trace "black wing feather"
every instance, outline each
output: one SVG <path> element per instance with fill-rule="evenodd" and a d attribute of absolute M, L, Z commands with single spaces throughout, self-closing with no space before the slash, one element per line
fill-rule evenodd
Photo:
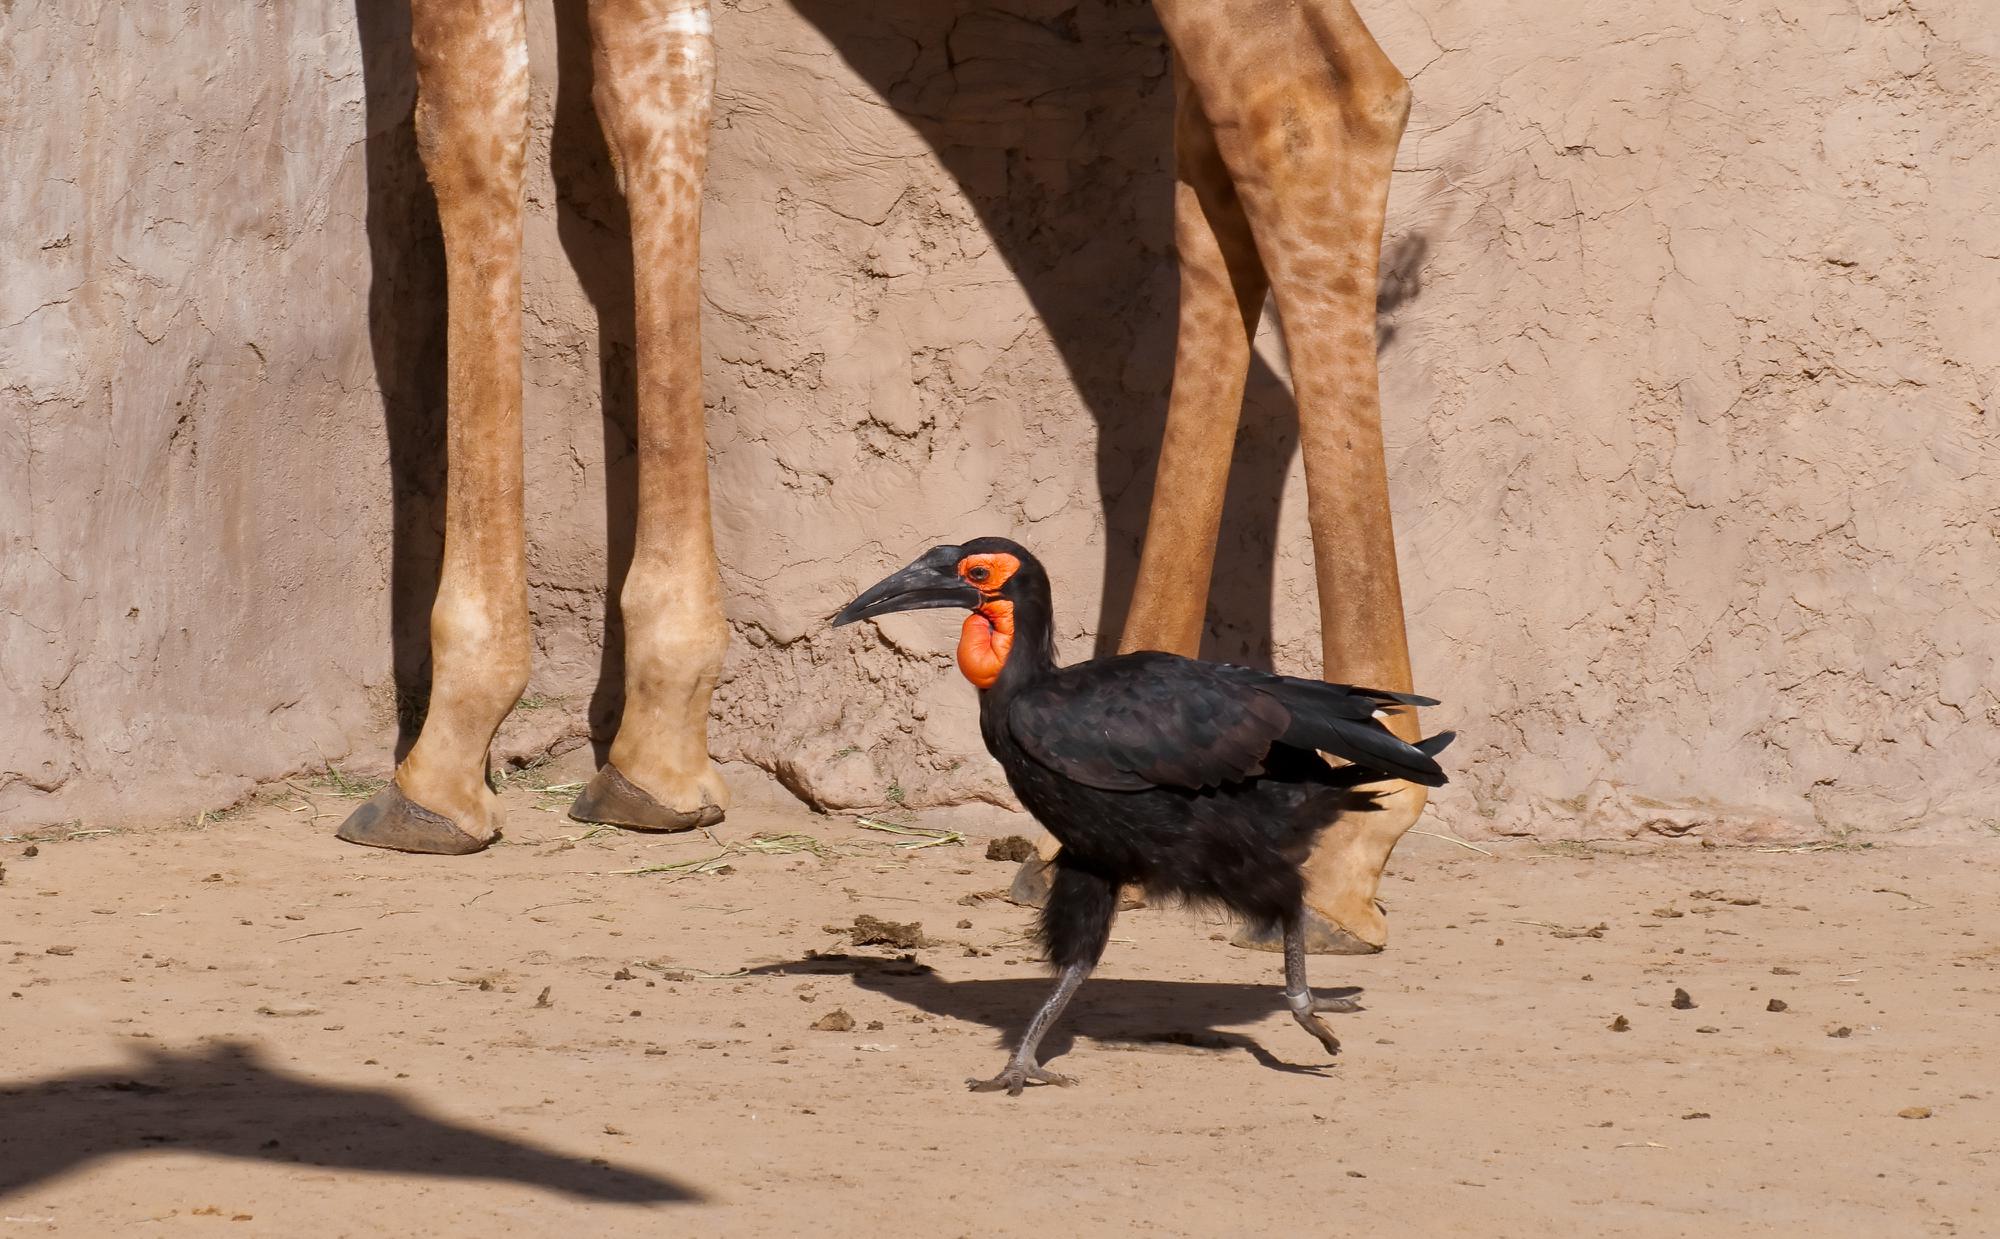
<path fill-rule="evenodd" d="M 1385 703 L 1436 704 L 1429 699 L 1284 677 L 1156 652 L 1143 652 L 1083 663 L 1057 672 L 1049 681 L 1021 693 L 1009 707 L 1007 723 L 1014 740 L 1035 760 L 1080 783 L 1107 790 L 1135 791 L 1164 786 L 1198 790 L 1257 777 L 1274 743 L 1333 753 L 1364 767 L 1435 786 L 1445 778 L 1430 754 L 1395 738 L 1373 715 Z"/>

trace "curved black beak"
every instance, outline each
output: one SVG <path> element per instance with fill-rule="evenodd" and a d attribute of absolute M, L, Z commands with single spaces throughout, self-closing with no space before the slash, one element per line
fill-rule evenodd
<path fill-rule="evenodd" d="M 938 546 L 927 552 L 911 564 L 864 591 L 833 617 L 831 623 L 834 627 L 894 612 L 931 608 L 959 607 L 969 610 L 977 608 L 982 600 L 979 591 L 958 576 L 957 567 L 962 556 L 957 546 Z"/>

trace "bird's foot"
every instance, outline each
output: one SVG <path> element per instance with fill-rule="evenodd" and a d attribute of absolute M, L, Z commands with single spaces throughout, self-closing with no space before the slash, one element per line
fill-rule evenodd
<path fill-rule="evenodd" d="M 1317 1010 L 1338 1009 L 1321 1007 L 1316 1000 L 1313 1011 L 1302 1012 L 1295 1011 L 1294 1016 L 1297 1022 L 1320 1042 L 1330 1055 L 1338 1055 L 1341 1044 L 1330 1028 L 1316 1014 Z M 1322 1001 L 1342 1001 L 1340 1000 L 1318 1000 Z"/>
<path fill-rule="evenodd" d="M 1352 997 L 1343 995 L 1315 994 L 1312 1008 L 1313 1012 L 1346 1014 L 1359 1012 L 1364 1009 L 1358 1000 Z"/>
<path fill-rule="evenodd" d="M 1013 1060 L 997 1075 L 988 1079 L 969 1078 L 966 1083 L 972 1092 L 990 1092 L 1004 1090 L 1011 1096 L 1018 1096 L 1028 1082 L 1068 1087 L 1077 1083 L 1075 1078 L 1048 1071 L 1032 1061 Z"/>

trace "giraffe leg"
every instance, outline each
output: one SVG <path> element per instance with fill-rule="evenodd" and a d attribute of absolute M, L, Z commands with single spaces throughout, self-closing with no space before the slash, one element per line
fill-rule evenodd
<path fill-rule="evenodd" d="M 606 765 L 576 799 L 572 817 L 658 831 L 690 829 L 720 821 L 729 796 L 707 753 L 708 708 L 728 641 L 712 532 L 701 385 L 699 228 L 714 80 L 714 60 L 708 0 L 590 0 L 590 20 L 595 50 L 595 102 L 630 210 L 635 267 L 638 409 L 638 503 L 633 560 L 620 597 L 626 621 L 626 695 L 623 716 Z"/>
<path fill-rule="evenodd" d="M 1329 678 L 1407 692 L 1411 681 L 1390 511 L 1376 366 L 1374 325 L 1380 246 L 1391 169 L 1408 111 L 1408 84 L 1380 49 L 1348 0 L 1311 0 L 1295 7 L 1264 0 L 1158 0 L 1162 18 L 1217 133 L 1217 145 L 1239 193 L 1279 307 L 1297 395 L 1321 615 L 1324 671 Z M 1326 832 L 1307 865 L 1308 947 L 1320 951 L 1371 952 L 1386 943 L 1386 924 L 1373 898 L 1388 855 L 1425 806 L 1424 789 L 1394 781 L 1377 787 L 1376 811 L 1351 814 Z M 1390 724 L 1404 738 L 1416 737 L 1416 718 L 1404 710 Z"/>
<path fill-rule="evenodd" d="M 407 851 L 452 854 L 479 850 L 498 833 L 500 813 L 486 779 L 490 740 L 528 681 L 530 648 L 523 533 L 521 398 L 521 194 L 529 96 L 523 0 L 413 0 L 412 30 L 419 89 L 416 123 L 420 153 L 435 190 L 445 246 L 448 296 L 447 497 L 442 571 L 431 619 L 433 685 L 422 732 L 388 787 L 349 816 L 337 833 L 346 841 Z"/>
<path fill-rule="evenodd" d="M 1199 100 L 1177 58 L 1175 137 L 1176 168 L 1175 225 L 1180 274 L 1180 306 L 1171 394 L 1132 609 L 1120 641 L 1120 652 L 1149 649 L 1195 656 L 1199 652 L 1216 545 L 1255 332 L 1268 284 L 1248 223 Z"/>
<path fill-rule="evenodd" d="M 1194 656 L 1199 652 L 1215 551 L 1255 331 L 1268 285 L 1242 208 L 1216 145 L 1215 135 L 1184 72 L 1175 61 L 1175 230 L 1180 272 L 1180 304 L 1171 395 L 1133 603 L 1120 642 L 1120 652 L 1148 649 Z M 1022 863 L 1009 892 L 1010 902 L 1038 907 L 1048 898 L 1058 846 L 1045 832 L 1037 840 L 1037 856 Z"/>

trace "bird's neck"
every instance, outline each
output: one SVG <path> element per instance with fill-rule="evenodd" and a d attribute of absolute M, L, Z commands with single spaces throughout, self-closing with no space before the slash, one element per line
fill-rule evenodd
<path fill-rule="evenodd" d="M 957 664 L 963 675 L 984 693 L 1009 693 L 1054 667 L 1052 627 L 1046 608 L 1031 602 L 1021 603 L 994 597 L 981 604 L 964 622 L 957 651 Z"/>

